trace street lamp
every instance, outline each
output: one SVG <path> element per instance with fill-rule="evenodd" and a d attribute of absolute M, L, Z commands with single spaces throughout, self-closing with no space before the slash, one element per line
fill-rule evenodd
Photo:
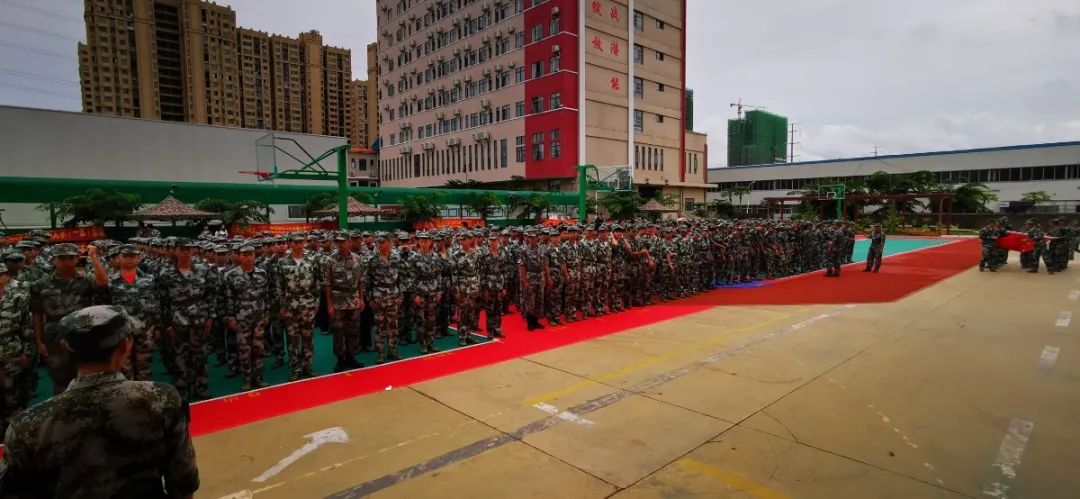
<path fill-rule="evenodd" d="M 748 184 L 747 189 L 747 199 L 745 207 L 745 212 L 748 216 L 749 213 L 750 195 L 752 192 L 752 185 L 758 180 L 753 180 Z"/>

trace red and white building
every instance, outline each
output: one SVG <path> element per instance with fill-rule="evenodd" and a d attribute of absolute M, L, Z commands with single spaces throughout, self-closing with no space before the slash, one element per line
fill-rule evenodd
<path fill-rule="evenodd" d="M 576 189 L 576 164 L 593 164 L 598 166 L 633 165 L 634 183 L 641 189 L 662 189 L 681 198 L 680 209 L 704 201 L 707 184 L 705 135 L 685 130 L 685 0 L 378 0 L 378 98 L 381 146 L 379 171 L 384 186 L 440 186 L 452 179 L 500 182 L 520 177 L 540 188 Z"/>

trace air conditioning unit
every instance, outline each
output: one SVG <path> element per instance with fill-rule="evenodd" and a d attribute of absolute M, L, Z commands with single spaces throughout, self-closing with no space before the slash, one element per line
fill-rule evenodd
<path fill-rule="evenodd" d="M 482 35 L 481 40 L 482 43 L 486 43 L 485 44 L 490 42 L 490 36 L 486 34 L 484 35 Z"/>
<path fill-rule="evenodd" d="M 511 61 L 508 63 L 508 67 L 512 69 L 516 67 L 516 61 Z"/>
<path fill-rule="evenodd" d="M 551 9 L 551 14 L 553 15 L 557 15 L 559 12 L 559 7 L 556 6 Z"/>
<path fill-rule="evenodd" d="M 434 149 L 434 143 L 433 143 L 427 142 L 429 143 L 423 143 L 421 148 L 425 151 L 429 151 Z"/>
<path fill-rule="evenodd" d="M 502 30 L 498 30 L 495 35 L 496 38 L 499 39 L 504 37 L 504 33 Z"/>
<path fill-rule="evenodd" d="M 504 68 L 503 64 L 497 64 L 495 68 L 496 72 L 503 72 Z"/>
<path fill-rule="evenodd" d="M 411 146 L 404 146 L 400 148 L 400 153 L 403 155 L 411 154 L 412 150 Z"/>
<path fill-rule="evenodd" d="M 473 134 L 473 139 L 476 141 L 485 141 L 490 140 L 490 132 L 483 131 L 481 132 L 477 132 Z"/>
<path fill-rule="evenodd" d="M 487 99 L 481 99 L 480 103 L 483 108 L 489 108 L 491 104 L 489 100 Z"/>
<path fill-rule="evenodd" d="M 445 117 L 445 113 L 441 111 L 439 111 L 435 113 L 435 116 L 437 120 L 443 120 Z"/>
<path fill-rule="evenodd" d="M 560 49 L 559 45 L 555 44 L 553 44 L 551 48 L 552 53 L 559 53 L 561 49 Z"/>
<path fill-rule="evenodd" d="M 411 126 L 412 126 L 410 122 L 401 122 L 400 124 L 400 128 L 403 129 L 411 128 Z"/>
<path fill-rule="evenodd" d="M 462 82 L 463 81 L 459 78 L 458 78 L 454 80 L 454 87 L 461 86 Z"/>
<path fill-rule="evenodd" d="M 460 116 L 462 115 L 462 111 L 460 108 L 454 110 L 454 115 L 456 116 Z"/>
<path fill-rule="evenodd" d="M 454 147 L 460 146 L 460 139 L 458 138 L 447 138 L 446 141 L 447 146 Z"/>
<path fill-rule="evenodd" d="M 508 33 L 510 34 L 514 34 L 516 31 L 516 27 L 512 26 L 511 25 L 508 29 Z"/>

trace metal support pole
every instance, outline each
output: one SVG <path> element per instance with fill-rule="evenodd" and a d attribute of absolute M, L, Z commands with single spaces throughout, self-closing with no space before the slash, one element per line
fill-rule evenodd
<path fill-rule="evenodd" d="M 942 228 L 943 218 L 943 213 L 945 209 L 945 203 L 949 201 L 944 198 L 938 198 L 938 220 L 937 224 L 939 233 L 940 236 L 943 232 Z"/>
<path fill-rule="evenodd" d="M 587 170 L 590 165 L 577 165 L 578 175 L 578 217 L 579 223 L 584 223 L 587 219 Z"/>
<path fill-rule="evenodd" d="M 337 151 L 338 174 L 337 172 L 338 190 L 338 226 L 340 230 L 344 230 L 348 228 L 348 192 L 347 149 L 342 148 Z"/>

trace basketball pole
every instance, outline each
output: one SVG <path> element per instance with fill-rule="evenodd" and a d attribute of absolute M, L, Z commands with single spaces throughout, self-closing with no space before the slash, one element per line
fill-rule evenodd
<path fill-rule="evenodd" d="M 343 148 L 337 151 L 337 155 L 338 171 L 337 175 L 338 189 L 338 224 L 339 230 L 344 230 L 348 229 L 348 186 L 347 163 L 347 149 Z"/>

